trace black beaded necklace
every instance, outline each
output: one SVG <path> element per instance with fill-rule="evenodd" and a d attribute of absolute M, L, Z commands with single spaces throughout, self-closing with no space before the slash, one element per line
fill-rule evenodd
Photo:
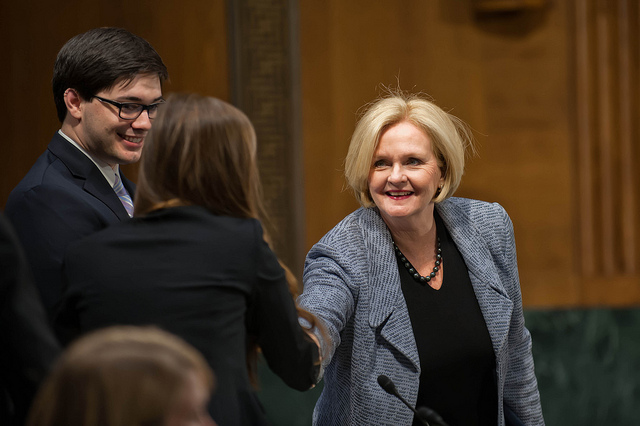
<path fill-rule="evenodd" d="M 416 282 L 424 284 L 429 282 L 435 277 L 441 263 L 442 257 L 442 253 L 440 241 L 440 237 L 437 237 L 437 241 L 436 258 L 435 265 L 432 271 L 429 275 L 425 276 L 421 276 L 417 270 L 413 266 L 410 262 L 403 254 L 394 242 L 393 244 L 395 253 L 399 260 L 409 272 Z"/>

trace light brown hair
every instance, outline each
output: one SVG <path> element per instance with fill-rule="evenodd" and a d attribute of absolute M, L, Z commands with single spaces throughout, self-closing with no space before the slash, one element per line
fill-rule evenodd
<path fill-rule="evenodd" d="M 171 407 L 186 384 L 188 374 L 193 373 L 210 389 L 213 385 L 213 373 L 201 354 L 181 338 L 154 327 L 119 326 L 106 328 L 81 337 L 68 348 L 56 363 L 40 389 L 31 410 L 27 426 L 161 426 Z"/>
<path fill-rule="evenodd" d="M 161 108 L 146 141 L 141 161 L 135 203 L 135 215 L 142 215 L 173 199 L 182 204 L 204 206 L 215 214 L 249 218 L 265 216 L 261 200 L 261 187 L 256 160 L 256 137 L 253 127 L 245 114 L 231 105 L 219 99 L 192 94 L 172 94 Z"/>

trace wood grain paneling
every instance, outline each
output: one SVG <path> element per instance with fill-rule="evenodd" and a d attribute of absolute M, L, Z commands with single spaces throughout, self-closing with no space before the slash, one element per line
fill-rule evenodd
<path fill-rule="evenodd" d="M 300 124 L 298 23 L 297 2 L 290 0 L 237 0 L 230 3 L 230 26 L 231 42 L 233 103 L 246 113 L 255 127 L 258 143 L 258 159 L 262 180 L 266 208 L 275 231 L 272 237 L 272 245 L 280 258 L 301 278 L 304 256 L 304 210 Z"/>
<path fill-rule="evenodd" d="M 639 66 L 639 19 L 640 9 L 637 2 L 626 0 L 574 0 L 572 14 L 575 24 L 573 36 L 575 40 L 575 95 L 577 108 L 575 145 L 578 156 L 577 168 L 579 208 L 577 212 L 579 226 L 576 251 L 579 255 L 577 274 L 583 282 L 584 304 L 617 304 L 639 303 L 640 281 L 638 274 L 638 252 L 640 216 L 637 208 L 640 172 L 634 165 L 640 160 L 638 126 L 639 109 L 638 100 L 640 83 Z"/>
<path fill-rule="evenodd" d="M 595 237 L 594 226 L 595 222 L 593 192 L 591 186 L 593 171 L 593 155 L 591 147 L 594 143 L 592 114 L 590 110 L 593 96 L 591 77 L 589 73 L 581 71 L 591 69 L 589 50 L 590 44 L 588 26 L 587 3 L 579 1 L 576 5 L 576 40 L 575 44 L 576 70 L 576 115 L 577 119 L 576 134 L 576 140 L 581 142 L 577 144 L 577 157 L 578 181 L 577 186 L 579 197 L 578 221 L 580 232 L 578 241 L 579 247 L 578 251 L 580 268 L 585 274 L 592 274 L 595 270 Z"/>

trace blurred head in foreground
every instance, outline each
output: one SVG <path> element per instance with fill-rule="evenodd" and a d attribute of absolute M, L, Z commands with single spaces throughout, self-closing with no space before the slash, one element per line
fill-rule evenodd
<path fill-rule="evenodd" d="M 28 426 L 211 426 L 215 424 L 207 412 L 207 405 L 213 384 L 213 373 L 200 353 L 183 340 L 169 333 L 153 327 L 120 326 L 107 328 L 85 335 L 72 344 L 59 359 L 38 393 L 30 414 Z"/>

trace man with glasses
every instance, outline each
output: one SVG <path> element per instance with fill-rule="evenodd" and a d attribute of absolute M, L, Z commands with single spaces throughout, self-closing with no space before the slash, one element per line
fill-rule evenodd
<path fill-rule="evenodd" d="M 46 150 L 10 195 L 4 211 L 17 232 L 24 247 L 44 305 L 51 316 L 61 293 L 61 272 L 63 256 L 69 244 L 76 240 L 120 221 L 128 219 L 133 213 L 134 184 L 125 178 L 119 170 L 119 165 L 134 163 L 140 158 L 145 138 L 159 107 L 163 104 L 162 84 L 168 77 L 167 70 L 159 55 L 147 41 L 123 29 L 115 28 L 97 28 L 73 37 L 61 48 L 55 63 L 52 83 L 55 103 L 61 128 L 53 137 Z"/>

